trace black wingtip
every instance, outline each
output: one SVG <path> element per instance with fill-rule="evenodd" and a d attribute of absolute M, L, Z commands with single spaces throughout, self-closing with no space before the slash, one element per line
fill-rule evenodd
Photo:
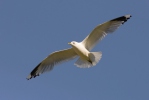
<path fill-rule="evenodd" d="M 36 78 L 34 77 L 38 76 L 40 75 L 36 73 L 38 69 L 38 68 L 41 64 L 40 62 L 32 71 L 28 77 L 25 79 L 30 80 L 32 78 Z"/>
<path fill-rule="evenodd" d="M 39 76 L 39 74 L 34 76 L 31 76 L 31 74 L 25 79 L 29 80 L 36 77 L 37 76 Z"/>
<path fill-rule="evenodd" d="M 130 15 L 127 15 L 123 16 L 116 18 L 110 21 L 123 21 L 123 23 L 121 24 L 123 24 L 129 19 L 131 19 L 129 18 L 133 16 Z"/>

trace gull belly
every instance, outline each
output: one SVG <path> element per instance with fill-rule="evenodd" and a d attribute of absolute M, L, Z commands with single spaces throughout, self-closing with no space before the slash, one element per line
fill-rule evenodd
<path fill-rule="evenodd" d="M 81 44 L 83 43 L 75 43 L 75 45 L 72 45 L 72 47 L 74 50 L 80 57 L 81 58 L 85 60 L 89 60 L 88 61 L 90 60 L 89 55 L 90 52 L 84 47 L 85 46 Z"/>

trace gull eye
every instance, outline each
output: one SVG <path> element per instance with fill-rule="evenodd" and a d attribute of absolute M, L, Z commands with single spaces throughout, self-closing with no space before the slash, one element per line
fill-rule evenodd
<path fill-rule="evenodd" d="M 74 44 L 75 44 L 75 42 L 71 42 Z"/>

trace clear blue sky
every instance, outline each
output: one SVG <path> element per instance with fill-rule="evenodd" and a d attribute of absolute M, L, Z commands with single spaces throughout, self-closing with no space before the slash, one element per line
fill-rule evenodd
<path fill-rule="evenodd" d="M 111 1 L 107 0 L 1 0 L 0 3 L 0 79 L 1 77 L 0 86 L 0 100 L 149 100 L 149 31 L 148 33 L 149 25 L 149 0 L 143 0 L 138 1 L 132 0 L 115 0 Z M 57 66 L 51 71 L 28 81 L 26 78 L 35 66 L 47 56 L 54 51 L 70 48 L 70 46 L 66 43 L 73 41 L 82 41 L 92 30 L 96 26 L 104 22 L 126 14 L 131 14 L 132 18 L 122 26 L 115 32 L 104 38 L 92 51 L 102 51 L 103 55 L 101 61 L 94 67 L 87 69 L 80 69 L 73 65 L 76 59 L 66 63 Z"/>

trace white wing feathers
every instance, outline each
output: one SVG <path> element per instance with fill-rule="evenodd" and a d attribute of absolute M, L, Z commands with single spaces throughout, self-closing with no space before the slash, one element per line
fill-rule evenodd
<path fill-rule="evenodd" d="M 86 48 L 87 49 L 90 51 L 97 43 L 109 33 L 111 33 L 115 31 L 118 27 L 126 22 L 131 16 L 132 15 L 124 15 L 126 16 L 119 17 L 104 23 L 99 25 L 96 27 L 95 28 L 82 42 Z"/>
<path fill-rule="evenodd" d="M 68 49 L 55 52 L 51 54 L 40 63 L 35 67 L 27 78 L 28 79 L 30 79 L 40 75 L 41 73 L 46 72 L 52 70 L 55 65 L 65 61 L 68 61 L 76 57 L 77 57 L 77 55 L 72 48 Z"/>

